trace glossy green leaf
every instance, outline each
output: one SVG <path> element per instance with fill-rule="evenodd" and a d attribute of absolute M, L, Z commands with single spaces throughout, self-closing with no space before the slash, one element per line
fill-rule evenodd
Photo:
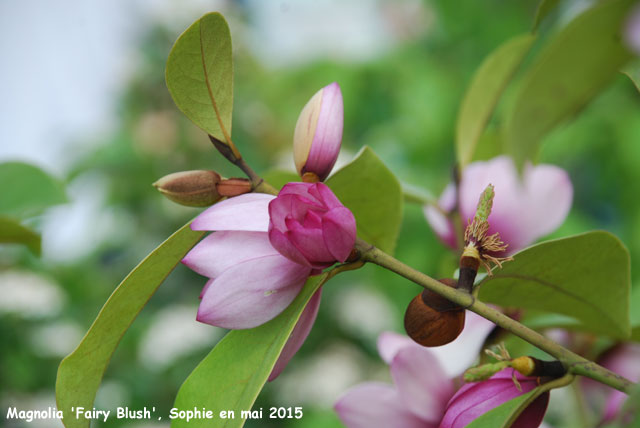
<path fill-rule="evenodd" d="M 169 55 L 166 68 L 166 83 L 175 103 L 187 117 L 206 132 L 222 141 L 227 141 L 221 127 L 221 123 L 231 136 L 233 97 L 233 70 L 231 40 L 229 28 L 223 16 L 218 13 L 208 13 L 195 22 L 178 38 Z"/>
<path fill-rule="evenodd" d="M 467 428 L 484 428 L 488 427 L 495 428 L 509 428 L 521 412 L 539 396 L 541 392 L 540 387 L 529 392 L 506 402 L 475 419 L 471 424 L 467 425 Z"/>
<path fill-rule="evenodd" d="M 7 162 L 0 164 L 0 183 L 11 183 L 4 186 L 0 194 L 0 213 L 16 218 L 23 218 L 39 214 L 51 205 L 65 203 L 67 200 L 61 183 L 36 166 L 20 162 Z"/>
<path fill-rule="evenodd" d="M 533 27 L 533 31 L 537 30 L 541 23 L 559 4 L 560 0 L 541 0 L 537 8 L 534 20 Z"/>
<path fill-rule="evenodd" d="M 251 329 L 230 331 L 199 364 L 184 382 L 179 391 L 174 406 L 179 409 L 205 408 L 214 412 L 215 419 L 195 419 L 188 422 L 182 419 L 173 419 L 171 427 L 221 427 L 230 428 L 243 426 L 245 420 L 239 417 L 242 410 L 250 410 L 276 362 L 279 355 L 304 308 L 312 296 L 327 279 L 328 273 L 310 278 L 300 293 L 287 309 L 274 319 L 258 327 Z M 217 416 L 221 410 L 234 410 L 236 419 L 222 419 Z"/>
<path fill-rule="evenodd" d="M 18 244 L 22 244 L 26 246 L 36 255 L 40 255 L 41 247 L 41 238 L 39 234 L 32 230 L 22 225 L 16 220 L 6 217 L 0 216 L 0 243 L 3 244 L 7 243 Z"/>
<path fill-rule="evenodd" d="M 527 159 L 533 159 L 545 135 L 557 125 L 575 114 L 607 85 L 631 56 L 622 43 L 621 30 L 632 0 L 610 0 L 600 2 L 577 17 L 552 39 L 538 57 L 524 78 L 511 111 L 507 119 L 505 132 L 507 148 L 520 166 Z"/>
<path fill-rule="evenodd" d="M 640 286 L 637 286 L 632 289 L 630 301 L 630 321 L 632 329 L 632 340 L 640 343 Z"/>
<path fill-rule="evenodd" d="M 640 91 L 640 64 L 636 62 L 635 63 L 627 67 L 623 70 L 623 72 L 632 82 L 635 86 L 638 91 Z"/>
<path fill-rule="evenodd" d="M 600 333 L 605 330 L 610 336 L 625 339 L 629 337 L 630 331 L 629 311 L 630 271 L 629 253 L 620 240 L 610 233 L 602 231 L 594 231 L 566 238 L 544 242 L 528 248 L 514 255 L 514 260 L 506 263 L 502 269 L 493 269 L 493 276 L 488 276 L 480 282 L 480 299 L 498 305 L 543 311 L 566 315 L 579 321 L 582 329 Z"/>
<path fill-rule="evenodd" d="M 352 211 L 356 219 L 358 234 L 361 238 L 388 253 L 393 253 L 400 229 L 402 219 L 403 199 L 402 189 L 397 179 L 370 147 L 364 146 L 353 161 L 338 171 L 328 179 L 326 184 L 332 189 L 344 205 Z"/>
<path fill-rule="evenodd" d="M 77 407 L 92 408 L 95 396 L 106 368 L 121 338 L 160 285 L 183 257 L 205 233 L 192 231 L 188 223 L 177 231 L 144 259 L 122 282 L 115 290 L 103 307 L 87 333 L 76 349 L 61 362 L 58 371 L 56 385 L 56 393 L 57 407 L 64 412 L 64 425 L 68 428 L 89 427 L 89 420 L 73 418 L 70 408 Z"/>
<path fill-rule="evenodd" d="M 504 90 L 537 37 L 531 34 L 524 34 L 511 39 L 501 45 L 485 59 L 475 74 L 464 98 L 458 118 L 456 130 L 456 148 L 458 163 L 463 167 L 471 161 L 477 144 Z"/>

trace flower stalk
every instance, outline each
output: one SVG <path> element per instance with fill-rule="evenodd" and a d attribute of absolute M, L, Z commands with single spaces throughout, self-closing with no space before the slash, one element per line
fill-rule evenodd
<path fill-rule="evenodd" d="M 372 245 L 358 238 L 356 245 L 363 261 L 378 265 L 406 278 L 415 283 L 438 294 L 455 303 L 478 314 L 546 352 L 561 362 L 569 373 L 587 377 L 626 393 L 630 392 L 634 383 L 623 377 L 561 346 L 550 339 L 516 321 L 477 299 L 469 293 L 452 288 L 423 273 L 412 268 Z"/>

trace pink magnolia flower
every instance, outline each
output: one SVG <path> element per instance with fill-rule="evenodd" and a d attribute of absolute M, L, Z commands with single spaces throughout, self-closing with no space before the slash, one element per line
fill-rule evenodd
<path fill-rule="evenodd" d="M 640 382 L 640 344 L 634 343 L 625 343 L 617 346 L 606 353 L 598 362 L 602 366 L 628 379 L 633 382 Z M 625 393 L 612 389 L 589 379 L 584 379 L 585 393 L 595 407 L 604 402 L 604 411 L 601 424 L 605 424 L 614 420 L 618 417 L 623 406 L 628 397 Z"/>
<path fill-rule="evenodd" d="M 486 381 L 465 384 L 458 390 L 448 403 L 444 416 L 440 424 L 440 428 L 463 428 L 482 415 L 508 401 L 532 390 L 538 386 L 537 378 L 525 377 L 511 368 L 506 368 L 494 375 Z M 534 400 L 520 415 L 512 425 L 513 428 L 535 428 L 541 425 L 549 400 L 549 394 L 547 391 Z M 512 379 L 514 371 L 522 389 L 517 388 Z"/>
<path fill-rule="evenodd" d="M 353 214 L 342 204 L 328 187 L 322 183 L 289 183 L 282 188 L 277 198 L 270 202 L 269 207 L 270 220 L 269 227 L 269 238 L 274 248 L 287 258 L 301 265 L 317 269 L 324 269 L 337 261 L 344 262 L 354 247 L 356 235 L 356 223 Z"/>
<path fill-rule="evenodd" d="M 181 261 L 196 272 L 209 278 L 202 291 L 197 320 L 211 325 L 232 329 L 253 328 L 272 319 L 283 311 L 299 293 L 309 276 L 338 261 L 344 261 L 353 247 L 355 239 L 355 221 L 350 211 L 343 206 L 327 186 L 321 183 L 288 183 L 277 197 L 254 193 L 241 195 L 221 202 L 204 211 L 190 224 L 193 230 L 216 231 L 199 242 Z M 293 330 L 268 380 L 274 380 L 302 345 L 316 319 L 322 290 L 318 290 L 310 300 Z"/>
<path fill-rule="evenodd" d="M 294 134 L 294 159 L 297 171 L 301 176 L 307 173 L 313 173 L 322 181 L 328 176 L 337 159 L 341 144 L 343 128 L 343 100 L 339 84 L 334 82 L 318 91 L 304 107 L 298 119 Z"/>
<path fill-rule="evenodd" d="M 426 348 L 417 344 L 407 337 L 393 333 L 382 333 L 378 340 L 378 350 L 383 360 L 390 365 L 394 385 L 377 382 L 371 382 L 360 384 L 345 392 L 335 405 L 335 409 L 343 423 L 350 428 L 378 428 L 394 426 L 424 428 L 437 427 L 444 416 L 447 404 L 455 392 L 453 378 L 458 376 L 473 363 L 487 336 L 495 324 L 471 312 L 467 312 L 464 330 L 456 340 L 444 346 L 433 348 Z"/>
<path fill-rule="evenodd" d="M 570 210 L 573 193 L 573 188 L 567 173 L 554 165 L 541 164 L 536 166 L 526 165 L 521 180 L 512 159 L 503 155 L 488 161 L 471 163 L 463 172 L 459 192 L 459 208 L 464 226 L 473 218 L 477 205 L 479 196 L 488 184 L 494 184 L 495 194 L 492 211 L 489 217 L 490 228 L 488 234 L 499 232 L 502 240 L 509 245 L 505 255 L 511 254 L 529 245 L 539 238 L 553 231 L 563 222 Z M 456 193 L 454 185 L 450 183 L 440 197 L 439 208 L 427 205 L 424 210 L 426 218 L 440 239 L 451 248 L 456 248 L 456 232 L 452 223 L 441 211 L 451 211 L 456 204 Z"/>

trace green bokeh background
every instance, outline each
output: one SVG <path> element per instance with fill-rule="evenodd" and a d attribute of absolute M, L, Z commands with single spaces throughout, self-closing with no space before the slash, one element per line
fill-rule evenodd
<path fill-rule="evenodd" d="M 243 2 L 233 3 L 231 23 L 235 49 L 234 141 L 256 171 L 263 173 L 280 163 L 290 147 L 297 115 L 310 96 L 321 87 L 335 80 L 341 84 L 345 107 L 343 151 L 355 154 L 363 144 L 371 146 L 402 181 L 425 188 L 437 196 L 450 179 L 454 156 L 453 144 L 456 115 L 463 95 L 473 73 L 484 57 L 506 39 L 530 30 L 536 6 L 534 1 L 464 0 L 456 1 L 438 0 L 423 3 L 432 18 L 428 30 L 406 40 L 373 61 L 344 63 L 322 59 L 286 69 L 271 69 L 252 57 L 237 21 L 252 26 Z M 43 357 L 33 351 L 29 333 L 42 324 L 63 320 L 78 323 L 85 331 L 117 284 L 153 248 L 200 211 L 171 205 L 150 184 L 170 172 L 193 169 L 214 169 L 226 176 L 240 175 L 209 144 L 205 135 L 182 115 L 174 105 L 164 83 L 164 64 L 177 32 L 156 26 L 144 34 L 139 44 L 139 65 L 121 97 L 118 128 L 100 147 L 75 164 L 64 179 L 68 183 L 90 172 L 107 182 L 109 208 L 126 214 L 128 233 L 103 242 L 96 251 L 64 265 L 43 262 L 22 248 L 0 245 L 0 270 L 21 269 L 36 272 L 61 284 L 69 298 L 57 318 L 30 320 L 15 314 L 0 314 L 0 397 L 5 401 L 37 394 L 52 394 L 59 357 Z M 559 127 L 545 141 L 538 161 L 559 165 L 568 171 L 574 186 L 574 203 L 569 216 L 554 238 L 593 229 L 605 229 L 617 235 L 630 250 L 633 267 L 640 261 L 640 94 L 627 77 L 621 74 L 576 119 Z M 339 358 L 352 358 L 363 378 L 390 379 L 375 349 L 375 335 L 342 322 L 340 307 L 350 286 L 363 295 L 382 300 L 392 315 L 389 328 L 401 332 L 404 307 L 420 289 L 403 279 L 372 265 L 362 270 L 341 275 L 325 287 L 319 317 L 308 340 L 286 370 L 302 377 L 305 372 L 331 371 L 331 364 L 319 365 L 317 357 L 333 351 Z M 117 391 L 125 391 L 129 408 L 157 407 L 159 414 L 167 414 L 180 384 L 209 349 L 197 348 L 160 371 L 150 369 L 138 357 L 138 344 L 158 311 L 173 304 L 195 305 L 204 279 L 180 265 L 160 288 L 122 340 L 104 379 L 119 386 Z M 425 221 L 420 206 L 407 204 L 396 256 L 408 264 L 435 277 L 450 276 L 455 266 L 454 256 L 441 245 Z M 247 422 L 246 427 L 296 426 L 313 428 L 341 426 L 329 405 L 323 400 L 302 403 L 285 401 L 280 389 L 295 386 L 296 377 L 266 385 L 255 406 L 305 406 L 303 420 Z M 554 426 L 580 426 L 551 409 L 549 416 Z M 498 137 L 489 133 L 479 148 L 480 157 L 492 157 L 491 143 Z M 542 27 L 551 34 L 560 23 L 556 13 Z M 113 419 L 97 426 L 114 427 L 134 424 Z M 490 131 L 500 124 L 500 113 L 489 126 Z M 639 282 L 638 274 L 632 269 L 633 283 Z"/>

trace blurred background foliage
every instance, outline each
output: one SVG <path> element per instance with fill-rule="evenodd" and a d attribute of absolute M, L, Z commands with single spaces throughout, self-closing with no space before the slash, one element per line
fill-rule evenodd
<path fill-rule="evenodd" d="M 340 83 L 346 105 L 342 160 L 348 160 L 365 144 L 373 148 L 401 180 L 439 194 L 451 177 L 456 114 L 466 87 L 483 58 L 507 38 L 530 31 L 536 6 L 535 1 L 463 0 L 452 2 L 444 0 L 392 2 L 381 0 L 358 5 L 378 20 L 380 34 L 388 39 L 368 55 L 299 52 L 299 62 L 254 52 L 250 30 L 263 21 L 306 7 L 298 2 L 272 2 L 271 9 L 247 0 L 198 5 L 203 10 L 220 10 L 230 23 L 234 44 L 235 78 L 233 139 L 255 170 L 264 173 L 275 167 L 293 169 L 291 142 L 296 119 L 303 105 L 315 91 L 334 80 Z M 67 257 L 47 257 L 48 213 L 29 222 L 44 233 L 45 255 L 41 258 L 16 245 L 0 245 L 0 403 L 29 409 L 53 405 L 55 376 L 60 359 L 75 347 L 116 285 L 151 250 L 200 211 L 171 204 L 150 186 L 155 180 L 171 172 L 194 169 L 214 169 L 226 177 L 240 175 L 213 148 L 204 134 L 176 110 L 164 83 L 165 60 L 179 32 L 200 15 L 195 13 L 178 26 L 158 20 L 136 38 L 136 66 L 121 84 L 115 129 L 79 154 L 60 176 L 73 198 L 86 198 L 98 208 L 90 223 L 93 229 L 91 250 Z M 339 276 L 326 287 L 318 319 L 305 345 L 277 381 L 265 387 L 255 407 L 304 406 L 303 420 L 248 421 L 247 427 L 292 426 L 319 427 L 341 426 L 330 406 L 344 389 L 366 379 L 389 380 L 388 371 L 376 353 L 376 336 L 383 330 L 402 331 L 403 310 L 419 289 L 401 278 L 371 265 L 360 271 Z M 573 121 L 558 128 L 545 141 L 538 161 L 560 165 L 570 173 L 575 193 L 571 214 L 554 238 L 597 228 L 613 232 L 629 247 L 634 267 L 640 260 L 640 144 L 640 94 L 627 77 L 622 74 Z M 180 265 L 160 288 L 126 334 L 110 364 L 96 402 L 97 408 L 156 406 L 159 415 L 167 415 L 180 384 L 224 332 L 195 322 L 197 297 L 205 280 Z M 455 267 L 455 257 L 441 245 L 424 220 L 421 206 L 407 204 L 396 256 L 413 267 L 437 277 L 450 276 Z M 543 23 L 543 35 L 552 34 L 585 5 L 580 1 L 566 1 Z M 478 157 L 492 157 L 500 137 L 495 130 L 500 121 L 499 113 L 483 138 Z M 351 6 L 325 0 L 330 16 L 316 16 L 326 33 L 332 32 L 332 21 Z M 554 400 L 548 416 L 554 426 L 576 426 Z M 112 420 L 92 426 L 163 426 L 168 424 Z M 283 41 L 299 36 L 281 27 Z M 53 210 L 65 220 L 64 206 Z M 306 38 L 308 50 L 314 52 L 313 41 Z M 363 34 L 379 41 L 379 34 Z"/>

